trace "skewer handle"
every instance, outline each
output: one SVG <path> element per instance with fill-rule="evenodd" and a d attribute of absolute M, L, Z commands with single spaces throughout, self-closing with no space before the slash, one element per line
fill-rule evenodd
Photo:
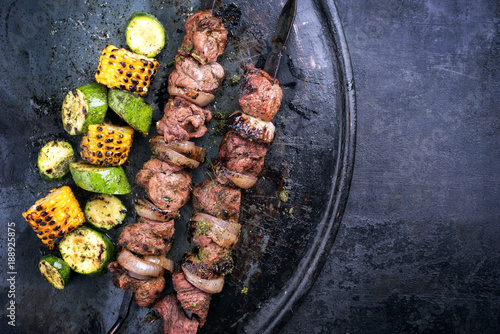
<path fill-rule="evenodd" d="M 133 295 L 133 291 L 131 290 L 126 290 L 123 296 L 122 304 L 121 305 L 118 318 L 114 325 L 112 327 L 108 332 L 108 334 L 116 334 L 122 326 L 124 323 L 128 315 L 130 308 L 132 300 Z"/>

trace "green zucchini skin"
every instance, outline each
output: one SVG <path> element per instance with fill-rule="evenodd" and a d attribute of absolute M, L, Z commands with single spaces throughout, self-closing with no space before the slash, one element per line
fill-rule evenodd
<path fill-rule="evenodd" d="M 115 257 L 115 246 L 105 234 L 85 226 L 82 226 L 63 237 L 59 244 L 59 250 L 63 259 L 69 266 L 74 271 L 78 273 L 92 276 L 101 275 L 107 271 L 107 266 Z"/>
<path fill-rule="evenodd" d="M 50 180 L 59 180 L 65 176 L 69 171 L 69 164 L 75 160 L 74 150 L 69 142 L 58 140 L 52 140 L 45 144 L 38 153 L 37 164 L 39 171 L 43 178 Z"/>
<path fill-rule="evenodd" d="M 135 129 L 145 136 L 147 137 L 152 121 L 153 108 L 145 102 L 142 98 L 127 92 L 115 89 L 109 89 L 108 96 L 109 107 L 134 129 Z"/>
<path fill-rule="evenodd" d="M 62 120 L 65 131 L 71 135 L 76 135 L 86 133 L 88 129 L 88 124 L 99 124 L 103 122 L 108 108 L 107 95 L 107 87 L 98 83 L 94 83 L 79 87 L 68 92 L 63 102 L 62 109 Z"/>
<path fill-rule="evenodd" d="M 88 222 L 96 227 L 108 230 L 118 225 L 122 224 L 125 218 L 127 210 L 121 201 L 116 196 L 105 194 L 101 194 L 96 196 L 95 196 L 88 201 L 85 206 L 85 215 Z"/>
<path fill-rule="evenodd" d="M 126 43 L 132 52 L 149 57 L 156 57 L 165 46 L 165 30 L 161 22 L 153 15 L 143 12 L 134 12 L 126 23 Z"/>
<path fill-rule="evenodd" d="M 80 161 L 78 162 L 74 162 L 70 164 L 70 171 L 77 186 L 85 190 L 98 193 L 106 194 L 121 195 L 131 193 L 131 187 L 121 166 L 119 167 L 105 167 L 89 164 L 91 163 Z"/>
<path fill-rule="evenodd" d="M 39 268 L 41 273 L 46 280 L 56 288 L 61 290 L 66 286 L 70 279 L 71 269 L 69 265 L 61 259 L 50 254 L 42 257 L 39 262 Z"/>

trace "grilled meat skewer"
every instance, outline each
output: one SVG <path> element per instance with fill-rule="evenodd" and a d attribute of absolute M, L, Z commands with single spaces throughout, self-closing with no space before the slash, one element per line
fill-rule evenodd
<path fill-rule="evenodd" d="M 173 218 L 178 217 L 178 210 L 188 201 L 191 190 L 191 176 L 184 168 L 196 168 L 204 159 L 206 151 L 186 142 L 191 138 L 199 138 L 206 133 L 205 123 L 211 120 L 211 112 L 203 107 L 213 100 L 213 96 L 224 78 L 224 69 L 214 61 L 223 51 L 226 44 L 227 33 L 219 19 L 212 16 L 210 10 L 191 15 L 186 22 L 187 35 L 176 57 L 176 67 L 169 77 L 169 91 L 172 96 L 165 108 L 165 114 L 157 125 L 157 130 L 160 135 L 151 139 L 152 157 L 143 167 L 136 176 L 136 183 L 145 189 L 148 197 L 138 200 L 135 206 L 140 218 L 137 223 L 125 227 L 117 243 L 121 251 L 118 260 L 109 264 L 108 268 L 114 277 L 113 282 L 118 288 L 134 290 L 134 301 L 140 306 L 149 306 L 158 299 L 165 286 L 163 269 L 156 271 L 163 262 L 165 254 L 170 250 L 173 239 Z M 175 323 L 166 320 L 165 330 L 186 324 L 197 331 L 199 322 L 186 318 L 175 298 L 160 301 L 157 305 L 158 310 L 176 310 L 181 312 L 168 311 L 179 321 Z M 209 295 L 189 286 L 187 280 L 178 278 L 176 285 L 183 291 L 178 295 L 183 297 L 184 303 L 192 296 L 204 296 L 207 312 L 209 301 Z M 194 313 L 204 321 L 207 314 L 199 309 L 193 309 Z M 204 256 L 209 256 L 209 252 L 205 251 Z"/>

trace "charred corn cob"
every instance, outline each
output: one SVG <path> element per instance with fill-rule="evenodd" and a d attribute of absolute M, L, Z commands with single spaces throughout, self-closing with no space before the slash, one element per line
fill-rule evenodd
<path fill-rule="evenodd" d="M 108 45 L 102 52 L 100 58 L 98 68 L 95 75 L 96 81 L 110 88 L 117 88 L 135 93 L 141 96 L 146 96 L 151 82 L 156 74 L 159 63 L 154 59 L 135 54 L 125 49 L 118 48 L 112 45 Z"/>
<path fill-rule="evenodd" d="M 36 201 L 34 205 L 26 211 L 22 213 L 23 216 L 37 234 L 44 244 L 46 244 L 50 250 L 53 250 L 55 245 L 55 239 L 63 236 L 67 233 L 72 231 L 85 222 L 85 217 L 81 208 L 70 187 L 65 186 L 51 190 L 47 196 Z"/>
<path fill-rule="evenodd" d="M 82 138 L 81 149 L 81 155 L 82 159 L 96 165 L 107 166 L 120 166 L 127 160 L 132 144 L 132 140 L 134 129 L 128 126 L 119 126 L 106 123 L 96 125 L 89 125 L 87 134 Z"/>

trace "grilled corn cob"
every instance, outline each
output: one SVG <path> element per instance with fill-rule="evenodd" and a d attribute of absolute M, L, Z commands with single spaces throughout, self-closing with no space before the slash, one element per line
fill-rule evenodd
<path fill-rule="evenodd" d="M 55 239 L 63 236 L 67 233 L 72 231 L 85 222 L 85 217 L 81 208 L 70 187 L 65 186 L 51 190 L 47 196 L 36 201 L 34 205 L 26 211 L 22 213 L 23 216 L 37 234 L 44 244 L 46 244 L 50 250 L 53 250 L 55 245 Z"/>
<path fill-rule="evenodd" d="M 119 126 L 106 123 L 96 125 L 89 125 L 87 134 L 82 138 L 81 149 L 81 155 L 82 159 L 96 165 L 105 166 L 120 166 L 127 160 L 132 144 L 132 140 L 134 129 L 128 126 Z"/>
<path fill-rule="evenodd" d="M 96 81 L 110 88 L 117 88 L 135 93 L 141 96 L 146 96 L 151 82 L 156 74 L 159 63 L 154 59 L 135 54 L 125 49 L 120 49 L 112 45 L 108 45 L 102 52 L 100 58 L 98 68 L 95 75 Z"/>

